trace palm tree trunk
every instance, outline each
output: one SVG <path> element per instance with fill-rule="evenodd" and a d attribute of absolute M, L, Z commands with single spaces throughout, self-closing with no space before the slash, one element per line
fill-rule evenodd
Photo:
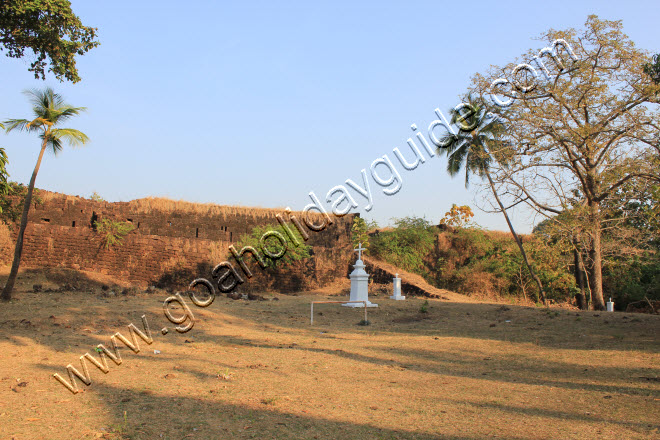
<path fill-rule="evenodd" d="M 10 273 L 7 281 L 0 297 L 4 301 L 10 301 L 13 289 L 18 272 L 23 246 L 24 233 L 27 226 L 29 209 L 30 209 L 32 196 L 36 179 L 47 144 L 47 136 L 44 136 L 44 139 L 40 153 L 29 184 L 27 194 L 24 203 L 20 226 L 16 242 L 14 257 Z"/>
<path fill-rule="evenodd" d="M 536 274 L 531 266 L 521 241 L 514 229 L 507 213 L 498 195 L 493 181 L 488 170 L 486 170 L 486 175 L 495 198 L 505 218 L 509 228 L 518 246 L 526 266 L 531 275 L 538 287 L 541 299 L 544 305 L 547 305 L 546 297 L 540 278 Z"/>

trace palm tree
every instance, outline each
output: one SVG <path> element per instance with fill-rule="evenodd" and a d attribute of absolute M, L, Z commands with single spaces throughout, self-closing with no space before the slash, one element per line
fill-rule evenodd
<path fill-rule="evenodd" d="M 538 287 L 542 301 L 546 305 L 546 296 L 540 279 L 531 266 L 520 238 L 515 231 L 505 208 L 500 199 L 490 173 L 490 167 L 496 159 L 500 166 L 506 167 L 507 152 L 511 149 L 510 144 L 500 139 L 505 131 L 505 126 L 497 116 L 487 111 L 486 107 L 472 96 L 468 96 L 467 101 L 468 107 L 450 109 L 452 124 L 457 124 L 460 128 L 457 134 L 449 132 L 440 140 L 442 147 L 438 147 L 439 153 L 444 152 L 448 157 L 447 171 L 453 177 L 460 173 L 461 169 L 465 169 L 465 186 L 468 187 L 471 173 L 487 179 L 496 201 L 519 248 L 525 264 Z"/>
<path fill-rule="evenodd" d="M 9 277 L 0 297 L 4 301 L 10 300 L 19 267 L 22 251 L 24 234 L 27 224 L 29 211 L 36 178 L 45 151 L 48 147 L 56 154 L 62 150 L 63 141 L 73 146 L 83 145 L 89 140 L 86 134 L 74 129 L 64 128 L 55 128 L 56 125 L 87 110 L 83 107 L 73 107 L 65 103 L 62 97 L 50 88 L 44 90 L 29 90 L 24 92 L 29 98 L 33 106 L 34 119 L 30 120 L 24 119 L 14 119 L 5 121 L 7 134 L 15 129 L 30 132 L 38 132 L 41 140 L 42 138 L 41 148 L 36 165 L 32 174 L 24 204 L 19 231 L 16 242 L 14 257 Z"/>

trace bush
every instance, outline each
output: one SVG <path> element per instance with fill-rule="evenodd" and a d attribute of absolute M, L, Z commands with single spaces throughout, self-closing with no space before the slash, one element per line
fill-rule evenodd
<path fill-rule="evenodd" d="M 475 227 L 452 228 L 442 232 L 423 218 L 407 217 L 402 219 L 395 219 L 395 228 L 371 235 L 371 253 L 377 258 L 408 271 L 421 275 L 432 285 L 466 294 L 474 294 L 495 297 L 519 297 L 538 302 L 540 298 L 537 286 L 532 279 L 513 238 L 509 233 L 483 230 Z M 633 256 L 604 256 L 603 285 L 606 299 L 611 296 L 619 308 L 625 308 L 628 303 L 644 299 L 660 300 L 660 253 L 654 241 L 646 250 L 636 248 Z M 573 263 L 573 249 L 571 243 L 546 228 L 537 227 L 533 234 L 521 236 L 530 261 L 544 287 L 548 299 L 559 302 L 573 299 L 579 291 L 576 285 Z"/>
<path fill-rule="evenodd" d="M 354 249 L 361 245 L 361 247 L 365 249 L 363 253 L 368 255 L 370 243 L 369 243 L 368 226 L 364 219 L 360 217 L 355 217 L 353 223 L 351 230 L 351 238 Z"/>
<path fill-rule="evenodd" d="M 21 217 L 27 192 L 27 186 L 16 182 L 9 182 L 7 186 L 7 194 L 0 194 L 0 218 L 6 223 L 10 225 L 17 222 Z M 32 204 L 41 204 L 42 200 L 40 196 L 40 192 L 36 187 L 33 191 L 32 200 Z"/>
<path fill-rule="evenodd" d="M 97 192 L 93 192 L 91 196 L 90 195 L 90 200 L 97 202 L 105 202 L 106 200 L 101 197 Z"/>
<path fill-rule="evenodd" d="M 311 247 L 305 244 L 304 240 L 296 228 L 290 226 L 289 229 L 300 245 L 296 247 L 292 242 L 288 234 L 279 223 L 274 225 L 258 226 L 252 229 L 249 234 L 244 234 L 234 246 L 239 252 L 245 246 L 250 246 L 256 249 L 269 267 L 275 267 L 278 265 L 288 265 L 294 262 L 306 259 L 311 256 Z M 263 245 L 272 255 L 281 252 L 282 244 L 278 238 L 272 235 L 273 232 L 279 233 L 286 241 L 286 250 L 281 258 L 271 258 L 264 252 Z M 272 234 L 262 240 L 266 233 Z M 228 254 L 228 258 L 232 258 L 232 254 Z"/>
<path fill-rule="evenodd" d="M 374 256 L 396 266 L 400 267 L 405 270 L 417 273 L 423 276 L 429 276 L 430 272 L 425 260 L 433 248 L 435 237 L 435 228 L 425 219 L 414 217 L 406 217 L 399 219 L 394 219 L 395 226 L 393 230 L 380 232 L 372 237 L 371 249 Z"/>
<path fill-rule="evenodd" d="M 604 267 L 603 274 L 603 281 L 606 300 L 611 296 L 617 307 L 625 310 L 627 304 L 648 298 L 650 300 L 660 300 L 660 259 L 656 252 L 649 251 L 640 256 L 609 260 Z"/>
<path fill-rule="evenodd" d="M 96 231 L 100 234 L 103 246 L 107 249 L 115 245 L 121 245 L 124 237 L 135 228 L 132 224 L 125 222 L 121 222 L 105 218 L 100 221 L 95 222 Z"/>

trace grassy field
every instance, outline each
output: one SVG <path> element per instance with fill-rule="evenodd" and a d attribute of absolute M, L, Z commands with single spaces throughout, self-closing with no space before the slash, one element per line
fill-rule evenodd
<path fill-rule="evenodd" d="M 359 326 L 363 311 L 332 304 L 315 306 L 315 325 L 309 326 L 310 300 L 339 299 L 329 290 L 294 296 L 275 295 L 279 300 L 235 301 L 220 296 L 209 308 L 190 307 L 196 317 L 194 328 L 182 335 L 163 316 L 164 291 L 133 296 L 104 297 L 92 282 L 75 291 L 32 293 L 32 284 L 41 283 L 45 289 L 58 287 L 37 271 L 20 275 L 15 300 L 0 305 L 0 439 L 413 439 L 660 439 L 660 316 L 576 311 L 564 309 L 542 309 L 499 304 L 453 302 L 429 300 L 428 313 L 420 313 L 422 298 L 396 302 L 382 295 L 372 299 L 381 307 L 369 310 L 370 326 Z M 136 354 L 121 345 L 122 365 L 110 362 L 108 375 L 88 363 L 91 385 L 78 384 L 82 391 L 74 395 L 52 377 L 57 372 L 68 380 L 65 367 L 70 363 L 80 370 L 79 357 L 101 343 L 111 348 L 110 336 L 118 330 L 126 336 L 129 322 L 142 329 L 140 316 L 145 314 L 154 340 L 150 346 L 139 339 L 141 351 Z"/>

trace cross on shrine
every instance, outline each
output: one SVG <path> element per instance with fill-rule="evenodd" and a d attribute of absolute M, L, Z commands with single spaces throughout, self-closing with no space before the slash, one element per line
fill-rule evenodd
<path fill-rule="evenodd" d="M 357 249 L 354 249 L 354 251 L 358 252 L 358 260 L 361 260 L 361 256 L 362 252 L 363 251 L 367 249 L 361 247 L 361 243 L 359 243 L 359 245 Z"/>

